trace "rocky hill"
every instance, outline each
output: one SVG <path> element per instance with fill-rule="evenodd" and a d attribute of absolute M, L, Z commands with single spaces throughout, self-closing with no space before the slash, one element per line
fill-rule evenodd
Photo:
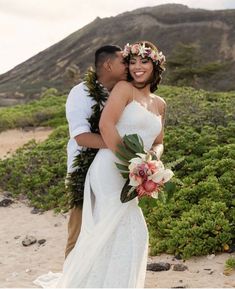
<path fill-rule="evenodd" d="M 0 76 L 0 106 L 9 105 L 24 102 L 38 97 L 44 88 L 53 87 L 63 91 L 70 88 L 73 84 L 72 82 L 78 82 L 88 67 L 92 65 L 94 60 L 94 52 L 99 46 L 107 44 L 118 44 L 122 46 L 127 42 L 131 43 L 138 40 L 148 40 L 154 43 L 157 43 L 168 59 L 175 53 L 178 43 L 182 43 L 186 45 L 196 45 L 198 49 L 198 59 L 200 63 L 215 63 L 226 64 L 222 68 L 213 73 L 204 74 L 198 81 L 200 87 L 213 90 L 235 90 L 235 10 L 229 10 L 211 11 L 200 9 L 191 9 L 186 6 L 177 4 L 167 4 L 154 7 L 148 7 L 139 9 L 129 12 L 123 13 L 115 17 L 101 18 L 97 18 L 89 24 L 70 35 L 61 41 L 43 51 Z"/>

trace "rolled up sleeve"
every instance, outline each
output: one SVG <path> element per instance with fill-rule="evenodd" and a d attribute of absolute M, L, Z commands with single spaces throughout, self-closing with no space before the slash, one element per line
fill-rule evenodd
<path fill-rule="evenodd" d="M 69 126 L 70 139 L 71 138 L 73 138 L 83 133 L 90 132 L 90 125 L 88 121 L 88 119 L 91 115 L 92 111 L 91 106 L 91 100 L 87 94 L 87 91 L 85 90 L 86 86 L 82 83 L 73 88 L 70 92 L 67 99 L 66 106 L 66 116 Z"/>

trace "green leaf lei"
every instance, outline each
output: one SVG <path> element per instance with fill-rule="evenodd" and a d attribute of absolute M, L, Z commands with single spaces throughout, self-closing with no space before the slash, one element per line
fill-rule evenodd
<path fill-rule="evenodd" d="M 79 153 L 74 159 L 73 163 L 73 167 L 76 168 L 73 172 L 69 173 L 66 179 L 66 183 L 67 191 L 69 198 L 69 203 L 71 208 L 76 207 L 82 207 L 83 201 L 84 186 L 85 182 L 86 174 L 95 156 L 99 149 L 87 148 L 82 148 Z M 96 102 L 92 107 L 93 113 L 88 120 L 90 124 L 92 134 L 93 133 L 100 133 L 99 127 L 99 123 L 100 117 L 106 101 L 108 97 L 108 91 L 97 81 L 97 77 L 95 72 L 90 68 L 86 74 L 84 78 L 85 85 L 87 86 L 89 96 Z"/>

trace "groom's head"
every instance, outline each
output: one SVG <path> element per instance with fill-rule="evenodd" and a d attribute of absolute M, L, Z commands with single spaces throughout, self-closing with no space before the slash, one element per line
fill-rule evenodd
<path fill-rule="evenodd" d="M 127 76 L 127 65 L 123 58 L 122 54 L 122 50 L 121 47 L 114 45 L 105 45 L 107 46 L 100 47 L 95 53 L 95 64 L 96 72 L 98 79 L 105 79 L 106 81 L 110 81 L 115 83 L 121 80 L 126 80 Z"/>

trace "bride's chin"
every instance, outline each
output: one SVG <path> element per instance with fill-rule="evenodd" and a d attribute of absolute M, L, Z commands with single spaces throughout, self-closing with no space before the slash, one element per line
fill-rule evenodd
<path fill-rule="evenodd" d="M 133 79 L 132 85 L 133 83 L 134 87 L 138 88 L 142 88 L 146 86 L 146 82 L 144 81 L 140 81 L 142 82 L 134 80 Z"/>

